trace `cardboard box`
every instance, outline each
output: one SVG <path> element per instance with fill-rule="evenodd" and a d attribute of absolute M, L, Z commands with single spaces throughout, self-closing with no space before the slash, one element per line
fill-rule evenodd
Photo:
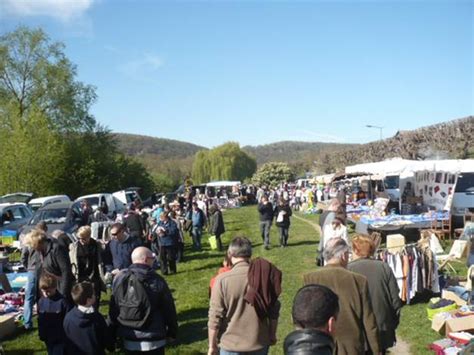
<path fill-rule="evenodd" d="M 432 323 L 432 329 L 441 334 L 447 336 L 451 332 L 457 332 L 461 331 L 472 332 L 474 331 L 474 315 L 467 316 L 456 318 L 449 319 L 445 320 L 440 314 L 434 316 Z M 453 315 L 459 311 L 454 309 L 453 311 L 447 312 Z"/>
<path fill-rule="evenodd" d="M 458 306 L 462 306 L 467 304 L 467 301 L 465 301 L 461 298 L 455 293 L 451 291 L 446 290 L 442 290 L 442 296 L 441 298 L 454 301 Z"/>
<path fill-rule="evenodd" d="M 7 314 L 5 315 L 0 315 L 0 340 L 1 340 L 15 333 L 16 329 L 15 319 L 15 315 L 13 314 Z"/>

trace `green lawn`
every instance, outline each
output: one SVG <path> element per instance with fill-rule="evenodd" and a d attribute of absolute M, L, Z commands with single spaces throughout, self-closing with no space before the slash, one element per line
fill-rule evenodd
<path fill-rule="evenodd" d="M 224 217 L 227 231 L 223 239 L 226 243 L 231 237 L 239 234 L 247 236 L 254 242 L 254 256 L 264 256 L 277 265 L 283 272 L 283 292 L 280 299 L 282 306 L 278 332 L 279 343 L 271 349 L 271 354 L 282 354 L 282 343 L 285 337 L 293 328 L 291 322 L 291 307 L 293 298 L 296 292 L 302 285 L 302 275 L 315 269 L 315 253 L 318 236 L 311 225 L 293 217 L 290 232 L 289 247 L 282 249 L 278 247 L 277 229 L 273 226 L 271 235 L 273 248 L 268 251 L 263 249 L 258 229 L 258 217 L 255 206 L 226 211 Z M 207 334 L 208 288 L 209 280 L 221 265 L 223 254 L 215 251 L 210 251 L 206 244 L 203 252 L 194 252 L 187 248 L 186 261 L 178 265 L 178 274 L 166 278 L 173 292 L 178 312 L 179 328 L 178 343 L 167 350 L 167 354 L 199 354 L 207 352 Z M 404 307 L 402 314 L 402 321 L 399 329 L 401 337 L 406 341 L 410 343 L 413 354 L 431 354 L 426 349 L 426 344 L 441 337 L 430 329 L 430 323 L 426 317 L 425 304 L 418 304 Z M 6 352 L 17 354 L 46 353 L 43 343 L 38 340 L 36 331 L 28 333 L 18 334 L 13 338 L 3 342 Z M 307 216 L 297 214 L 310 221 L 317 222 L 318 216 Z M 106 315 L 107 310 L 106 301 L 100 310 Z M 190 244 L 189 237 L 186 242 Z M 104 301 L 109 297 L 103 297 Z"/>

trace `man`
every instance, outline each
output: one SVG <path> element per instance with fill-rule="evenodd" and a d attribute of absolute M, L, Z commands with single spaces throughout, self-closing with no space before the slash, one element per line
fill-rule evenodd
<path fill-rule="evenodd" d="M 272 204 L 271 204 L 266 196 L 263 196 L 260 201 L 258 206 L 258 210 L 260 218 L 260 226 L 261 236 L 264 243 L 264 247 L 266 250 L 270 249 L 270 229 L 272 222 L 274 213 Z"/>
<path fill-rule="evenodd" d="M 133 250 L 142 245 L 141 239 L 126 234 L 124 226 L 120 223 L 116 223 L 112 225 L 110 232 L 111 240 L 107 245 L 104 254 L 104 259 L 106 272 L 115 276 L 120 270 L 128 268 L 132 264 L 131 255 Z"/>
<path fill-rule="evenodd" d="M 247 301 L 248 297 L 250 261 L 252 250 L 250 241 L 244 237 L 236 237 L 231 242 L 228 248 L 228 256 L 231 261 L 232 269 L 219 275 L 216 279 L 211 295 L 208 326 L 209 349 L 208 355 L 217 355 L 220 347 L 220 355 L 238 355 L 242 354 L 253 355 L 268 355 L 269 346 L 276 344 L 276 332 L 279 314 L 280 303 L 276 300 L 267 306 L 265 317 L 259 317 L 256 306 Z M 218 339 L 218 333 L 220 336 L 220 343 Z"/>
<path fill-rule="evenodd" d="M 163 275 L 174 274 L 176 273 L 176 257 L 177 247 L 179 235 L 177 224 L 171 219 L 169 217 L 167 212 L 162 212 L 160 216 L 160 220 L 156 229 L 157 238 L 158 246 L 157 246 L 160 251 L 160 261 L 161 271 Z M 167 268 L 169 263 L 169 269 Z"/>
<path fill-rule="evenodd" d="M 320 285 L 307 285 L 300 289 L 297 293 L 294 299 L 292 313 L 293 320 L 296 330 L 289 334 L 286 338 L 284 344 L 284 349 L 285 355 L 333 355 L 334 346 L 333 337 L 335 330 L 335 324 L 339 309 L 339 305 L 338 296 L 327 287 Z"/>
<path fill-rule="evenodd" d="M 324 258 L 327 263 L 325 267 L 317 271 L 304 276 L 304 285 L 315 284 L 325 285 L 338 295 L 339 299 L 340 312 L 336 322 L 336 355 L 342 355 L 365 354 L 366 346 L 374 354 L 379 354 L 379 340 L 377 326 L 370 300 L 367 280 L 364 276 L 345 270 L 348 264 L 349 254 L 349 248 L 346 242 L 340 238 L 336 238 L 329 241 L 324 250 Z"/>
<path fill-rule="evenodd" d="M 191 230 L 193 241 L 193 245 L 196 250 L 201 250 L 201 245 L 202 231 L 206 221 L 205 215 L 203 211 L 199 208 L 197 202 L 192 202 L 192 214 L 191 218 L 192 222 L 192 232 Z"/>
<path fill-rule="evenodd" d="M 121 271 L 114 281 L 112 295 L 110 302 L 109 315 L 110 320 L 117 328 L 117 335 L 123 339 L 123 346 L 128 354 L 143 353 L 160 355 L 165 353 L 165 345 L 176 338 L 178 326 L 175 304 L 166 281 L 154 271 L 152 267 L 155 257 L 149 249 L 144 247 L 138 247 L 133 252 L 131 256 L 133 264 L 126 270 Z M 139 292 L 139 287 L 144 293 L 146 308 L 139 301 L 141 297 L 136 297 L 135 305 L 137 309 L 130 313 L 131 306 L 122 303 L 124 289 L 126 294 Z M 144 319 L 136 319 L 137 322 L 144 321 L 140 327 L 129 326 L 134 317 L 121 317 L 125 314 L 135 314 L 139 315 L 144 311 Z M 133 276 L 133 281 L 141 284 L 133 290 L 129 287 Z"/>
<path fill-rule="evenodd" d="M 124 224 L 128 231 L 131 237 L 136 237 L 142 240 L 145 233 L 145 226 L 142 217 L 136 209 L 135 203 L 132 203 L 130 207 L 129 213 L 125 219 Z"/>

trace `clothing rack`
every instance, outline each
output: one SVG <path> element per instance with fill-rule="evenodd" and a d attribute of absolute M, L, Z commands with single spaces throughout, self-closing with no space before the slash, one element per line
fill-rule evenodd
<path fill-rule="evenodd" d="M 413 242 L 415 243 L 410 243 L 398 246 L 389 247 L 379 248 L 375 251 L 378 252 L 391 249 L 395 249 L 404 248 L 408 246 L 414 246 L 418 245 L 418 242 Z"/>

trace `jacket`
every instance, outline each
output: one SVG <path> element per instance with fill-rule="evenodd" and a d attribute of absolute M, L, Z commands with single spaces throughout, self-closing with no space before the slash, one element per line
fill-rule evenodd
<path fill-rule="evenodd" d="M 132 251 L 137 247 L 141 246 L 142 242 L 140 238 L 136 237 L 128 236 L 125 240 L 121 242 L 116 239 L 112 239 L 107 245 L 105 250 L 104 257 L 105 267 L 107 272 L 111 272 L 112 270 L 116 269 L 120 270 L 128 268 L 132 264 L 131 257 Z"/>
<path fill-rule="evenodd" d="M 96 311 L 92 313 L 84 313 L 75 306 L 66 316 L 63 324 L 66 337 L 66 346 L 67 354 L 88 355 L 105 355 L 105 348 L 110 347 L 111 341 L 110 333 L 104 318 L 100 313 Z"/>
<path fill-rule="evenodd" d="M 95 252 L 89 256 L 89 263 L 92 263 L 91 272 L 84 280 L 80 278 L 79 271 L 78 250 L 79 246 L 79 242 L 72 243 L 69 248 L 69 255 L 71 263 L 72 272 L 76 282 L 81 282 L 87 280 L 95 284 L 96 290 L 106 291 L 105 285 L 104 281 L 105 277 L 104 267 L 102 259 L 102 248 L 100 244 L 94 239 L 90 239 L 88 247 Z"/>
<path fill-rule="evenodd" d="M 142 217 L 137 213 L 135 212 L 130 212 L 124 222 L 125 227 L 127 228 L 129 232 L 141 237 L 145 228 Z"/>
<path fill-rule="evenodd" d="M 345 354 L 350 355 L 365 354 L 366 338 L 367 340 L 369 349 L 375 354 L 379 353 L 379 338 L 377 326 L 370 299 L 367 280 L 364 276 L 354 273 L 339 266 L 329 265 L 317 271 L 304 276 L 304 284 L 320 284 L 329 288 L 339 296 L 339 302 L 340 310 L 336 322 L 336 330 L 335 334 L 336 349 L 335 353 L 338 355 Z"/>
<path fill-rule="evenodd" d="M 110 301 L 109 316 L 112 323 L 117 326 L 117 335 L 127 340 L 150 341 L 162 340 L 168 337 L 176 339 L 178 326 L 175 304 L 171 293 L 165 280 L 147 265 L 137 264 L 133 264 L 127 269 L 134 273 L 147 290 L 152 309 L 150 317 L 145 327 L 141 329 L 135 329 L 123 326 L 117 320 L 120 311 L 115 301 L 114 294 L 117 287 L 125 275 L 125 273 L 119 273 L 114 280 L 112 296 Z"/>
<path fill-rule="evenodd" d="M 284 355 L 333 355 L 334 343 L 331 335 L 315 329 L 302 329 L 300 330 L 295 330 L 286 337 L 284 341 Z"/>
<path fill-rule="evenodd" d="M 378 328 L 381 334 L 382 349 L 387 349 L 393 346 L 395 341 L 395 331 L 399 323 L 401 309 L 402 303 L 399 297 L 399 289 L 397 282 L 393 273 L 389 266 L 381 261 L 369 259 L 358 259 L 348 264 L 348 270 L 363 275 L 367 278 L 370 297 Z"/>
<path fill-rule="evenodd" d="M 158 237 L 157 239 L 160 246 L 173 246 L 177 245 L 179 237 L 179 233 L 177 225 L 175 221 L 173 221 L 170 217 L 166 222 L 160 220 L 158 223 L 158 227 L 161 227 L 165 229 L 164 235 L 159 235 L 158 233 Z"/>
<path fill-rule="evenodd" d="M 43 260 L 41 266 L 42 270 L 56 276 L 58 279 L 58 290 L 67 300 L 71 302 L 70 292 L 72 287 L 73 279 L 69 257 L 67 250 L 54 239 L 46 239 L 46 250 L 43 255 Z"/>
<path fill-rule="evenodd" d="M 56 294 L 51 297 L 41 297 L 38 302 L 37 306 L 38 316 L 38 333 L 40 340 L 48 344 L 59 344 L 64 342 L 64 335 L 63 322 L 66 315 L 70 308 L 70 306 L 62 295 L 58 291 Z"/>
<path fill-rule="evenodd" d="M 259 203 L 258 207 L 259 217 L 260 217 L 260 221 L 272 221 L 274 213 L 272 204 L 269 202 L 268 202 L 265 204 Z"/>
<path fill-rule="evenodd" d="M 21 253 L 21 257 L 20 261 L 27 271 L 37 271 L 41 264 L 41 261 L 39 253 L 33 249 L 25 245 L 22 249 Z"/>
<path fill-rule="evenodd" d="M 285 228 L 289 228 L 290 224 L 290 217 L 292 216 L 292 212 L 291 208 L 287 205 L 283 206 L 277 206 L 275 207 L 274 214 L 275 219 L 277 228 L 278 227 Z M 278 222 L 278 217 L 280 212 L 286 212 L 283 216 L 283 220 L 280 222 Z"/>
<path fill-rule="evenodd" d="M 217 235 L 219 236 L 225 233 L 225 228 L 222 213 L 217 207 L 214 211 L 211 207 L 211 214 L 209 228 L 209 233 L 212 235 Z"/>
<path fill-rule="evenodd" d="M 257 258 L 251 262 L 248 273 L 248 285 L 246 293 L 244 297 L 246 301 L 250 303 L 254 307 L 256 312 L 260 319 L 263 319 L 267 317 L 274 319 L 278 319 L 278 313 L 276 314 L 272 313 L 275 309 L 278 302 L 278 298 L 281 293 L 282 272 L 268 261 L 262 258 Z"/>
<path fill-rule="evenodd" d="M 192 210 L 191 212 L 192 226 L 195 227 L 200 228 L 204 227 L 206 221 L 204 213 L 199 207 L 197 211 Z"/>

